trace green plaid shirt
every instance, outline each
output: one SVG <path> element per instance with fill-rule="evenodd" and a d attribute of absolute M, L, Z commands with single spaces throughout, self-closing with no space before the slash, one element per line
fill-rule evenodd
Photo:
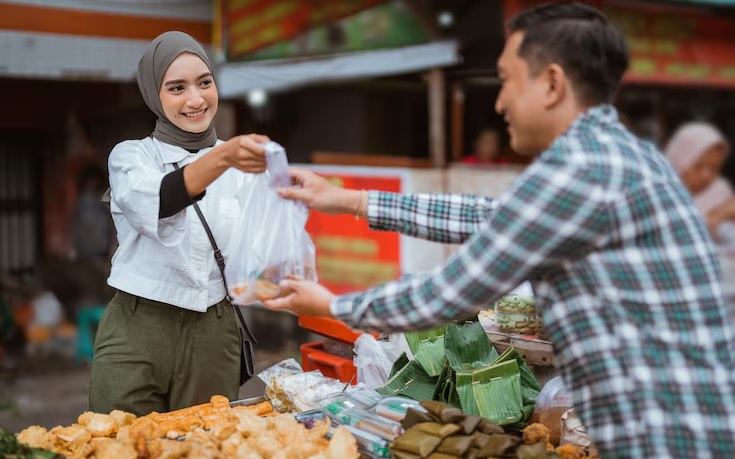
<path fill-rule="evenodd" d="M 464 195 L 403 195 L 370 191 L 368 210 L 370 227 L 442 242 L 464 244 L 443 265 L 361 293 L 337 297 L 330 306 L 336 317 L 354 327 L 382 331 L 401 331 L 428 328 L 476 314 L 523 281 L 530 279 L 566 385 L 573 392 L 576 410 L 595 440 L 603 458 L 735 458 L 735 340 L 730 318 L 721 298 L 719 269 L 707 229 L 692 199 L 666 160 L 654 146 L 633 136 L 620 122 L 614 107 L 603 105 L 587 111 L 496 200 Z"/>

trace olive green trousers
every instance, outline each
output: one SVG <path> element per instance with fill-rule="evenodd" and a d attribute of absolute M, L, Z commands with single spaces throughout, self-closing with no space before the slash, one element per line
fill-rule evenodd
<path fill-rule="evenodd" d="M 100 413 L 108 413 L 117 408 L 140 416 L 154 412 L 164 412 L 207 402 L 212 395 L 220 394 L 234 400 L 238 398 L 241 343 L 235 313 L 227 299 L 212 306 L 204 313 L 187 310 L 163 303 L 149 300 L 118 291 L 107 306 L 99 324 L 95 341 L 90 384 L 90 410 Z"/>

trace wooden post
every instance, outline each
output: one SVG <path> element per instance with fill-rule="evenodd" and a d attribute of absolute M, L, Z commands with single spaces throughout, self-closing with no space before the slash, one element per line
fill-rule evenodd
<path fill-rule="evenodd" d="M 428 82 L 429 114 L 429 146 L 432 163 L 435 168 L 442 168 L 446 167 L 447 160 L 446 155 L 446 134 L 445 123 L 446 119 L 445 98 L 445 78 L 442 69 L 432 69 L 428 74 L 427 78 Z"/>
<path fill-rule="evenodd" d="M 458 81 L 452 84 L 451 115 L 451 132 L 452 154 L 452 160 L 456 162 L 460 162 L 464 154 L 464 105 L 465 97 L 463 84 Z"/>

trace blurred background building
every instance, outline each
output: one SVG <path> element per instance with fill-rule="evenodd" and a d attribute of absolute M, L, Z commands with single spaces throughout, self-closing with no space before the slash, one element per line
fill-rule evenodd
<path fill-rule="evenodd" d="M 27 349 L 29 343 L 74 336 L 79 311 L 105 304 L 112 294 L 105 284 L 115 233 L 93 199 L 107 187 L 106 160 L 112 146 L 125 139 L 147 137 L 156 121 L 141 99 L 134 79 L 138 61 L 150 40 L 167 29 L 188 32 L 206 45 L 213 54 L 221 100 L 216 123 L 220 139 L 247 132 L 265 133 L 286 147 L 291 163 L 308 163 L 346 186 L 403 191 L 462 191 L 494 195 L 502 191 L 529 161 L 511 152 L 502 119 L 493 110 L 499 85 L 494 64 L 503 46 L 505 19 L 539 0 L 5 0 L 0 1 L 0 256 L 0 357 Z M 628 125 L 640 136 L 662 145 L 681 122 L 697 119 L 713 122 L 735 143 L 735 0 L 651 1 L 589 0 L 621 25 L 629 41 L 633 59 L 617 104 Z M 308 227 L 317 245 L 319 277 L 337 292 L 360 288 L 438 264 L 452 249 L 367 230 L 365 223 L 313 216 Z M 489 164 L 462 164 L 463 157 L 472 156 L 476 138 L 487 129 L 497 132 L 496 160 Z M 729 160 L 725 173 L 735 178 L 735 161 Z M 61 311 L 38 320 L 42 308 Z M 294 341 L 306 339 L 293 328 Z M 70 327 L 48 328 L 63 322 Z"/>

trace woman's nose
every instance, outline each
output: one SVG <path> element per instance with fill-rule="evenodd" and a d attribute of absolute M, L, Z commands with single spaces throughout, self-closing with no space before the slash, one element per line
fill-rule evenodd
<path fill-rule="evenodd" d="M 197 89 L 194 89 L 190 94 L 189 99 L 188 97 L 187 104 L 190 106 L 195 108 L 201 106 L 204 101 L 204 99 L 200 93 Z"/>

